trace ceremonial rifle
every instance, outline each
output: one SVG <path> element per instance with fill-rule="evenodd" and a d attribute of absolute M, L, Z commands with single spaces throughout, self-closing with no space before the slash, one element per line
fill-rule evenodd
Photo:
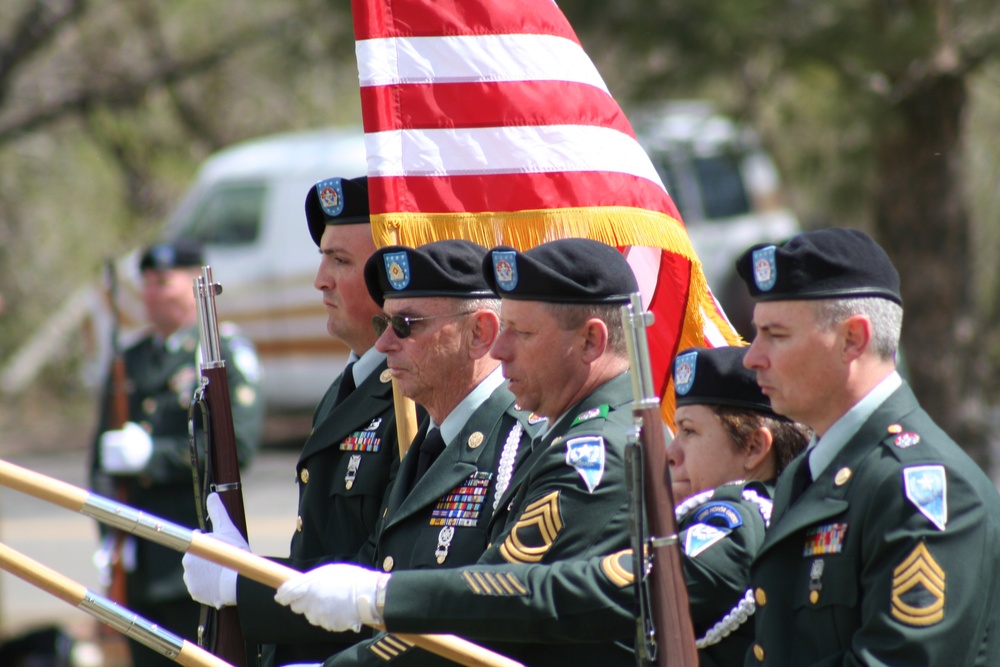
<path fill-rule="evenodd" d="M 194 293 L 198 305 L 200 332 L 200 381 L 193 398 L 189 415 L 189 431 L 196 503 L 202 528 L 206 530 L 204 501 L 210 491 L 218 493 L 233 523 L 246 540 L 248 535 L 228 382 L 225 361 L 222 357 L 216 310 L 215 296 L 223 291 L 221 286 L 213 281 L 211 267 L 202 266 L 202 275 L 194 279 Z M 236 606 L 228 606 L 218 610 L 204 606 L 199 627 L 199 644 L 237 667 L 245 667 L 247 663 L 245 643 Z M 205 475 L 200 478 L 194 413 L 197 408 L 201 411 L 205 441 Z"/>
<path fill-rule="evenodd" d="M 660 408 L 660 401 L 653 390 L 646 327 L 652 323 L 653 315 L 643 311 L 639 294 L 632 294 L 631 304 L 621 307 L 629 355 L 634 398 L 633 407 L 636 430 L 626 448 L 626 463 L 630 495 L 630 530 L 632 541 L 637 607 L 636 645 L 637 663 L 643 667 L 697 667 L 698 659 L 682 562 L 666 448 L 668 443 Z"/>
<path fill-rule="evenodd" d="M 107 408 L 107 430 L 121 430 L 129 420 L 126 369 L 119 338 L 121 314 L 118 305 L 118 284 L 114 260 L 109 260 L 106 264 L 105 274 L 111 312 L 111 339 L 112 359 L 109 376 L 109 388 Z M 126 575 L 122 555 L 125 535 L 119 531 L 112 531 L 113 545 L 110 560 L 111 573 L 108 594 L 113 601 L 124 605 L 126 601 Z M 120 477 L 114 481 L 115 496 L 123 502 L 127 502 L 128 498 L 125 480 Z"/>

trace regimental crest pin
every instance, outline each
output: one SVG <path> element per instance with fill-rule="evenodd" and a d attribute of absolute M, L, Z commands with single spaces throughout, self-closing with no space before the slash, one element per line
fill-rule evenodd
<path fill-rule="evenodd" d="M 516 251 L 493 251 L 492 254 L 494 273 L 497 284 L 501 289 L 508 292 L 514 290 L 518 282 L 518 275 L 516 263 Z"/>
<path fill-rule="evenodd" d="M 776 247 L 772 245 L 752 251 L 752 258 L 753 270 L 755 285 L 762 291 L 769 291 L 774 287 L 777 279 L 777 270 L 775 258 Z"/>
<path fill-rule="evenodd" d="M 587 486 L 589 492 L 593 493 L 602 479 L 605 467 L 605 444 L 602 436 L 583 436 L 566 441 L 566 463 L 574 467 L 581 476 Z"/>
<path fill-rule="evenodd" d="M 693 351 L 678 355 L 675 359 L 674 370 L 674 380 L 676 392 L 680 395 L 685 395 L 692 389 L 696 371 L 697 351 Z"/>
<path fill-rule="evenodd" d="M 383 257 L 387 278 L 391 286 L 397 290 L 403 290 L 409 285 L 411 276 L 410 268 L 406 251 L 398 251 L 400 252 L 386 253 Z"/>
<path fill-rule="evenodd" d="M 318 182 L 316 188 L 319 200 L 322 208 L 327 215 L 333 217 L 339 216 L 344 207 L 344 199 L 341 178 L 333 178 Z"/>
<path fill-rule="evenodd" d="M 906 496 L 917 508 L 924 515 L 940 530 L 945 530 L 948 516 L 947 503 L 946 478 L 945 468 L 940 465 L 929 465 L 925 466 L 915 466 L 904 468 L 904 482 Z"/>

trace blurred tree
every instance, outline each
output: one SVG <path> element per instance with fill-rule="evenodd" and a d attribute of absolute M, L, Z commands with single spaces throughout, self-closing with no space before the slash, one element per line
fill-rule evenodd
<path fill-rule="evenodd" d="M 587 44 L 609 48 L 621 95 L 651 97 L 724 90 L 732 111 L 750 117 L 763 129 L 792 180 L 815 179 L 816 198 L 806 221 L 867 228 L 886 248 L 901 273 L 906 313 L 903 340 L 911 380 L 924 407 L 983 464 L 988 464 L 983 344 L 991 322 L 976 318 L 974 282 L 972 278 L 974 225 L 967 204 L 964 152 L 971 76 L 1000 53 L 1000 4 L 992 0 L 828 0 L 719 0 L 707 3 L 694 0 L 621 0 L 612 6 L 593 0 L 565 0 L 560 4 Z"/>

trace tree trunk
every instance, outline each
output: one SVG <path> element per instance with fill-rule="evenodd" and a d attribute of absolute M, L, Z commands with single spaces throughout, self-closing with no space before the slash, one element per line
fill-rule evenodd
<path fill-rule="evenodd" d="M 900 273 L 904 310 L 902 344 L 905 366 L 915 392 L 925 410 L 988 472 L 990 462 L 981 378 L 976 374 L 971 306 L 972 302 L 970 226 L 961 180 L 962 126 L 967 97 L 966 80 L 958 75 L 933 75 L 924 78 L 894 106 L 893 122 L 877 141 L 876 230 L 880 241 L 892 240 L 883 244 Z"/>

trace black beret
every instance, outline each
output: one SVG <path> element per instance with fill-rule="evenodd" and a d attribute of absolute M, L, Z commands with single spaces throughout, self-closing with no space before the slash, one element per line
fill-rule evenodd
<path fill-rule="evenodd" d="M 149 269 L 163 271 L 178 268 L 201 266 L 205 263 L 201 244 L 196 241 L 185 239 L 176 239 L 176 240 L 153 245 L 146 249 L 141 256 L 139 264 L 140 271 Z"/>
<path fill-rule="evenodd" d="M 594 240 L 582 238 L 564 238 L 543 243 L 521 253 L 508 245 L 493 248 L 483 262 L 483 274 L 492 289 L 503 298 L 561 303 L 607 303 L 628 302 L 631 294 L 638 291 L 637 281 L 624 255 L 615 248 Z"/>
<path fill-rule="evenodd" d="M 771 407 L 769 398 L 763 394 L 756 381 L 756 373 L 744 367 L 743 359 L 749 347 L 689 348 L 676 356 L 674 362 L 674 381 L 676 405 L 723 405 L 776 416 Z"/>
<path fill-rule="evenodd" d="M 370 214 L 367 183 L 367 176 L 352 179 L 332 178 L 317 182 L 308 192 L 305 202 L 305 212 L 310 234 L 318 247 L 326 226 L 367 223 L 370 221 Z"/>
<path fill-rule="evenodd" d="M 863 297 L 880 297 L 902 304 L 899 288 L 899 276 L 886 253 L 870 236 L 859 230 L 842 228 L 828 228 L 799 234 L 778 245 L 761 244 L 752 247 L 737 259 L 735 267 L 755 300 L 794 300 Z"/>
<path fill-rule="evenodd" d="M 364 273 L 367 288 L 375 302 L 381 306 L 385 299 L 425 297 L 496 298 L 483 277 L 481 267 L 487 252 L 486 248 L 470 241 L 454 239 L 433 242 L 414 248 L 399 245 L 380 248 L 367 260 Z"/>

